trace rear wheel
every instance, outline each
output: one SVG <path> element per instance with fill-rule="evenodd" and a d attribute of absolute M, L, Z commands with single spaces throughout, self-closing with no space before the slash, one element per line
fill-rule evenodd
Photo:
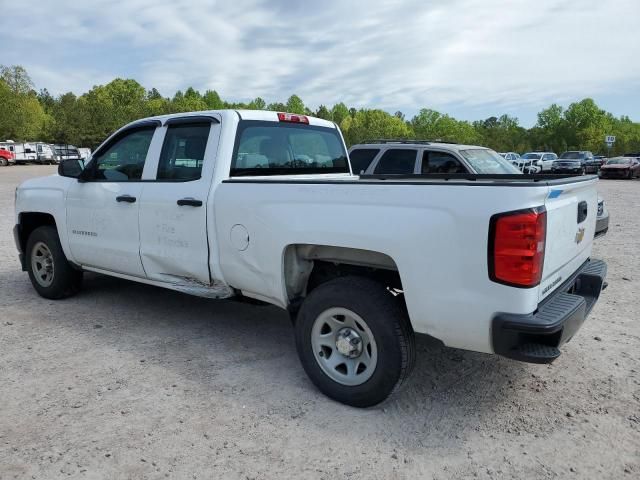
<path fill-rule="evenodd" d="M 383 285 L 364 277 L 351 276 L 334 279 L 319 286 L 310 293 L 303 303 L 296 320 L 296 346 L 303 367 L 314 384 L 326 395 L 340 402 L 357 407 L 368 407 L 380 403 L 397 390 L 410 373 L 415 360 L 414 336 L 406 312 L 398 298 L 393 296 Z"/>
<path fill-rule="evenodd" d="M 29 237 L 26 248 L 26 258 L 28 274 L 32 284 L 36 291 L 42 296 L 49 299 L 59 299 L 71 296 L 79 291 L 82 283 L 82 272 L 73 268 L 66 259 L 55 227 L 49 226 L 42 226 L 34 230 Z"/>

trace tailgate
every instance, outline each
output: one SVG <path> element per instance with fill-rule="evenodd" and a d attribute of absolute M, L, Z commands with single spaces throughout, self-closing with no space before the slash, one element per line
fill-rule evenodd
<path fill-rule="evenodd" d="M 590 257 L 595 230 L 597 211 L 597 192 L 596 187 L 597 177 L 586 181 L 581 178 L 577 182 L 559 183 L 550 187 L 545 203 L 547 214 L 547 225 L 545 254 L 542 278 L 539 291 L 539 299 L 541 300 L 550 294 L 577 270 Z"/>

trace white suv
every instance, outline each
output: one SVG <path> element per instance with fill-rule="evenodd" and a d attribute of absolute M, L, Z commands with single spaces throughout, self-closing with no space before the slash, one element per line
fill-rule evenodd
<path fill-rule="evenodd" d="M 521 172 L 496 152 L 485 147 L 450 143 L 409 140 L 376 140 L 370 142 L 355 145 L 350 148 L 349 153 L 350 160 L 354 174 L 373 174 L 377 175 L 398 174 L 516 174 Z"/>

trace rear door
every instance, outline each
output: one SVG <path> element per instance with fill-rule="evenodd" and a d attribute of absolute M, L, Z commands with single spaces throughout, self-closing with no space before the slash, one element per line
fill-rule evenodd
<path fill-rule="evenodd" d="M 211 284 L 209 265 L 209 248 L 207 230 L 207 202 L 212 180 L 220 130 L 219 116 L 189 116 L 169 119 L 163 127 L 165 132 L 161 152 L 157 160 L 155 180 L 146 183 L 140 206 L 140 254 L 145 271 L 148 278 L 165 282 L 194 282 L 207 285 Z"/>
<path fill-rule="evenodd" d="M 573 183 L 561 184 L 550 187 L 545 204 L 547 212 L 547 225 L 545 255 L 540 294 L 541 299 L 545 297 L 570 276 L 589 257 L 594 236 L 597 212 L 597 191 L 595 187 L 597 180 L 579 180 Z"/>

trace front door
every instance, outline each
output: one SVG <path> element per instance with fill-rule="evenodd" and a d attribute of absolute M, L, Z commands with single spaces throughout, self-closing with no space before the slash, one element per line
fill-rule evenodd
<path fill-rule="evenodd" d="M 155 124 L 121 131 L 99 150 L 87 166 L 87 180 L 73 184 L 67 194 L 67 223 L 69 243 L 72 256 L 81 265 L 139 277 L 145 276 L 139 253 L 139 227 L 138 222 L 140 202 L 144 185 L 141 181 L 151 142 L 156 128 Z"/>
<path fill-rule="evenodd" d="M 174 283 L 193 283 L 207 286 L 212 284 L 209 267 L 209 248 L 207 230 L 208 195 L 211 189 L 213 170 L 221 124 L 213 117 L 186 117 L 169 119 L 162 130 L 166 131 L 160 155 L 157 163 L 155 181 L 146 183 L 140 206 L 140 252 L 146 275 L 150 279 Z"/>

